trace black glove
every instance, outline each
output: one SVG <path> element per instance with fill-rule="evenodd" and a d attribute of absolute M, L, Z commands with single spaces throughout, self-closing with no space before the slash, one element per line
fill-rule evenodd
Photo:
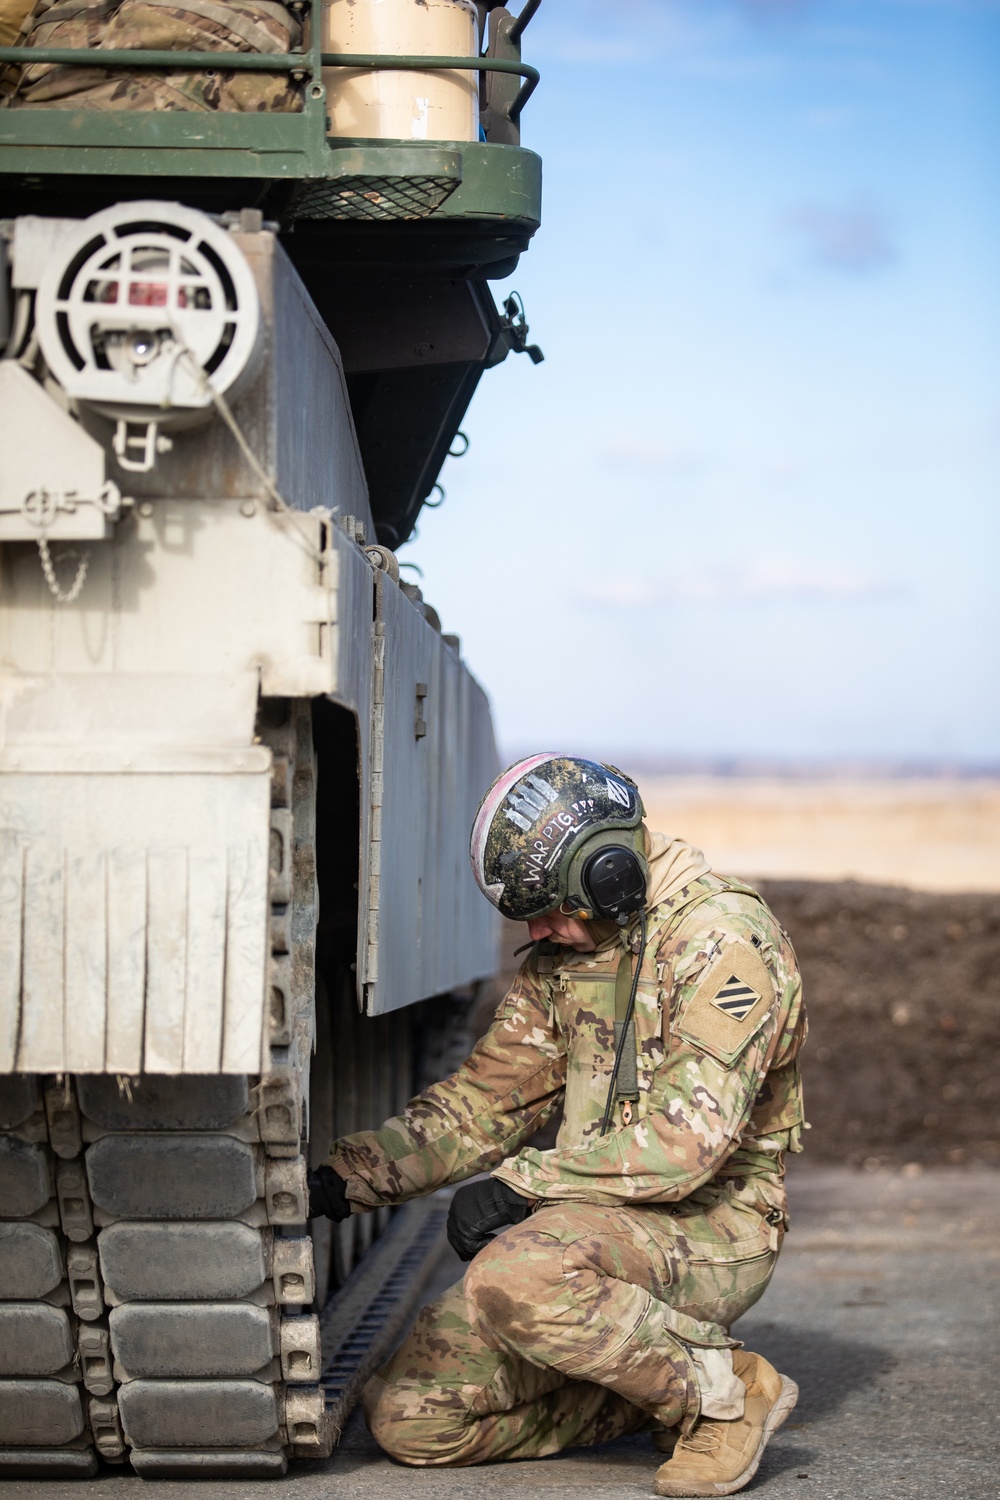
<path fill-rule="evenodd" d="M 493 1176 L 461 1187 L 455 1193 L 450 1206 L 447 1223 L 447 1237 L 452 1248 L 462 1261 L 469 1261 L 493 1239 L 498 1231 L 507 1225 L 522 1223 L 531 1212 L 532 1202 Z"/>
<path fill-rule="evenodd" d="M 327 1164 L 323 1163 L 308 1173 L 309 1201 L 309 1215 L 311 1219 L 326 1217 L 337 1223 L 349 1218 L 351 1206 L 346 1196 L 346 1180 Z"/>

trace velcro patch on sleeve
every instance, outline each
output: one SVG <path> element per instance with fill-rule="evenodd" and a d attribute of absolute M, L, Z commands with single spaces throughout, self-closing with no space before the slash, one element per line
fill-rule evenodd
<path fill-rule="evenodd" d="M 749 943 L 735 939 L 727 943 L 723 951 L 704 971 L 693 995 L 683 1004 L 674 1029 L 680 1035 L 724 1064 L 731 1064 L 746 1047 L 770 1013 L 776 994 L 774 982 L 762 958 Z"/>

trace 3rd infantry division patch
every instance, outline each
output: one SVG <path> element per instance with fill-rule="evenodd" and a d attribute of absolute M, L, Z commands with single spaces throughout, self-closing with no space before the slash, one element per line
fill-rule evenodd
<path fill-rule="evenodd" d="M 728 1067 L 751 1042 L 767 1019 L 776 996 L 774 979 L 758 952 L 747 942 L 738 938 L 727 943 L 716 959 L 703 971 L 694 994 L 681 1006 L 673 1030 Z"/>
<path fill-rule="evenodd" d="M 744 1021 L 760 998 L 760 994 L 733 974 L 711 999 L 710 1004 L 725 1014 L 738 1021 Z"/>

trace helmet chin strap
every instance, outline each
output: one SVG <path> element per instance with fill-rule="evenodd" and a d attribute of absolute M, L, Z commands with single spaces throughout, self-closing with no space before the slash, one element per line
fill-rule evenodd
<path fill-rule="evenodd" d="M 646 911 L 644 906 L 638 910 L 641 938 L 632 976 L 628 1001 L 615 1054 L 600 1134 L 607 1134 L 614 1108 L 617 1085 L 625 1048 L 630 1038 L 634 1047 L 633 1017 L 638 985 L 647 945 L 647 924 Z M 625 929 L 634 913 L 621 913 L 614 920 L 620 930 L 626 954 L 630 951 L 625 941 Z M 535 940 L 530 940 L 515 951 L 515 957 L 536 946 Z M 572 914 L 585 920 L 578 911 Z"/>
<path fill-rule="evenodd" d="M 633 1035 L 632 1025 L 637 989 L 647 943 L 647 926 L 645 907 L 638 912 L 641 932 L 641 941 L 635 964 L 627 1007 L 615 1055 L 600 1135 L 607 1135 L 614 1106 L 618 1077 L 627 1040 Z"/>

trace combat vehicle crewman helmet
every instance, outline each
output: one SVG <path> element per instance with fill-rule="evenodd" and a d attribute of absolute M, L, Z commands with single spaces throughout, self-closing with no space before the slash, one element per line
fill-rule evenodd
<path fill-rule="evenodd" d="M 526 921 L 558 908 L 586 920 L 611 917 L 623 922 L 645 903 L 647 871 L 643 825 L 644 808 L 636 784 L 614 766 L 570 756 L 538 754 L 517 761 L 498 777 L 480 803 L 471 835 L 471 857 L 475 878 L 484 895 L 508 918 Z"/>

